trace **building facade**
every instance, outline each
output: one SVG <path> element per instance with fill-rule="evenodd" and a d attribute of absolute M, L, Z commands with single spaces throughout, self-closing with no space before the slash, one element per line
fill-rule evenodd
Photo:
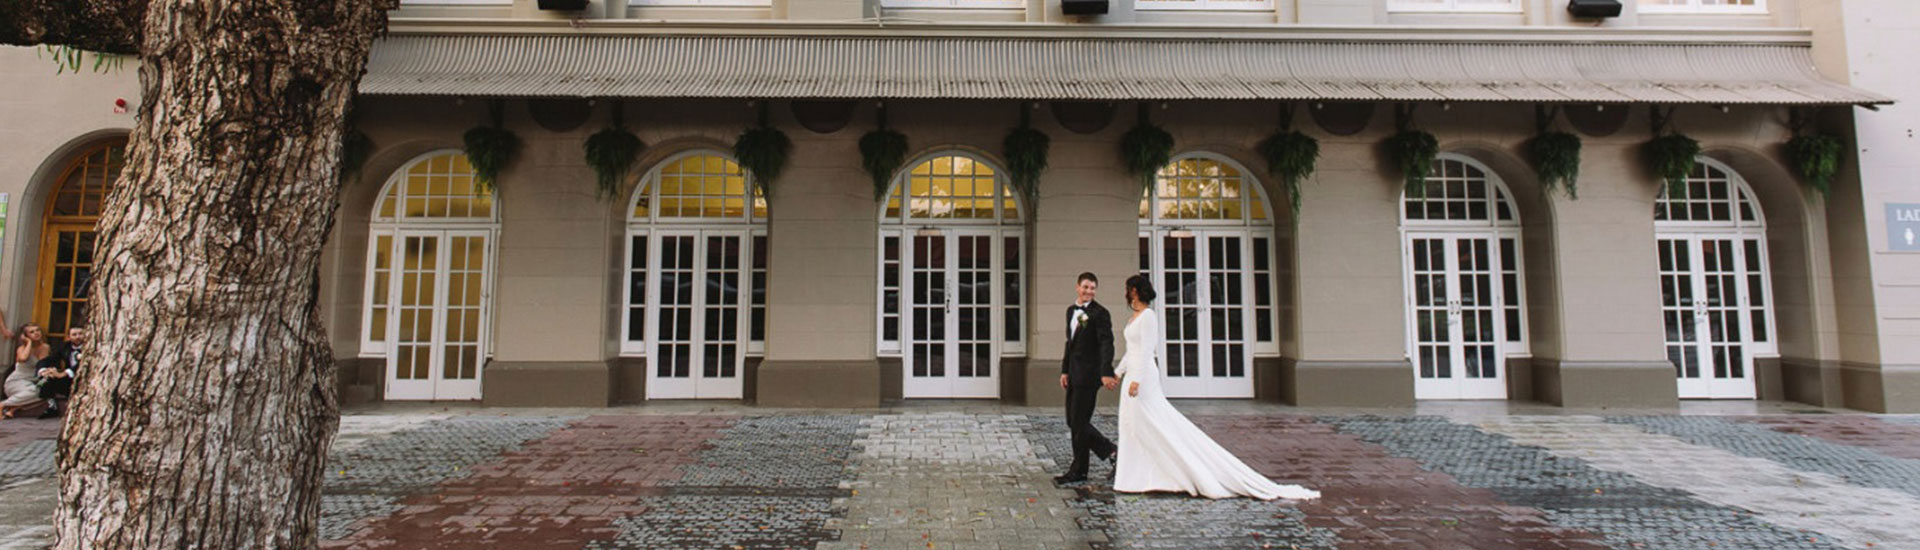
<path fill-rule="evenodd" d="M 1161 287 L 1169 392 L 1178 397 L 1274 400 L 1314 406 L 1399 406 L 1430 398 L 1540 401 L 1574 407 L 1670 406 L 1682 399 L 1772 399 L 1882 411 L 1920 411 L 1920 359 L 1910 290 L 1891 204 L 1920 203 L 1904 182 L 1899 100 L 1914 86 L 1874 54 L 1896 51 L 1867 9 L 1914 11 L 1891 2 L 1824 0 L 1626 0 L 1618 17 L 1576 18 L 1563 0 L 1109 0 L 1106 15 L 1065 15 L 1059 0 L 590 0 L 582 10 L 543 10 L 539 0 L 405 1 L 372 58 L 353 122 L 375 147 L 343 187 L 338 223 L 319 270 L 344 393 L 351 400 L 476 400 L 506 406 L 634 404 L 673 399 L 743 400 L 767 406 L 857 407 L 924 397 L 1058 403 L 1058 365 L 1077 273 L 1098 273 L 1109 309 L 1124 310 L 1120 280 L 1145 272 Z M 100 197 L 112 184 L 138 93 L 134 71 L 64 74 L 30 50 L 1 50 L 0 186 L 11 198 L 0 261 L 0 289 L 11 312 L 61 334 L 82 319 Z M 1812 192 L 1781 145 L 1805 132 L 1841 133 L 1851 143 L 1830 197 Z M 1577 189 L 1542 184 L 1527 143 L 1543 131 L 1567 131 L 1582 140 Z M 497 122 L 525 143 L 491 188 L 478 184 L 462 133 Z M 582 149 L 590 135 L 618 124 L 644 141 L 633 169 L 601 186 Z M 1289 129 L 1318 140 L 1317 170 L 1293 191 L 1271 167 L 1261 142 Z M 764 122 L 792 140 L 785 169 L 764 180 L 735 156 L 735 138 Z M 1669 184 L 1649 170 L 1645 142 L 1679 132 L 1702 144 L 1691 172 Z M 1439 141 L 1425 182 L 1409 186 L 1386 141 L 1403 130 L 1424 130 Z M 1128 171 L 1124 135 L 1145 122 L 1172 136 L 1168 160 L 1148 175 Z M 1044 172 L 1025 186 L 1004 142 L 1023 123 L 1051 138 Z M 908 138 L 899 168 L 875 175 L 864 168 L 862 136 L 883 126 Z"/>

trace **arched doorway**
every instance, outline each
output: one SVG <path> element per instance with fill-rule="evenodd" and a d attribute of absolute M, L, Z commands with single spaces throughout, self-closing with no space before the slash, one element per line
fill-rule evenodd
<path fill-rule="evenodd" d="M 48 199 L 42 227 L 33 319 L 43 327 L 49 340 L 55 342 L 63 340 L 68 328 L 86 325 L 87 305 L 96 247 L 97 225 L 107 192 L 115 183 L 125 161 L 126 140 L 116 139 L 90 147 L 75 157 L 63 172 Z"/>
<path fill-rule="evenodd" d="M 1278 355 L 1273 217 L 1259 185 L 1244 168 L 1224 157 L 1203 152 L 1178 156 L 1157 173 L 1153 189 L 1143 190 L 1139 212 L 1139 258 L 1141 271 L 1157 281 L 1161 295 L 1155 307 L 1166 325 L 1161 354 L 1165 361 L 1165 391 L 1169 397 L 1202 398 L 1250 398 L 1254 396 L 1253 357 Z"/>
<path fill-rule="evenodd" d="M 1000 170 L 979 156 L 955 150 L 923 156 L 895 178 L 880 215 L 879 355 L 902 357 L 904 398 L 998 398 L 1001 357 L 1025 355 L 1023 314 L 1024 236 L 1022 206 Z"/>
<path fill-rule="evenodd" d="M 498 206 L 492 193 L 477 188 L 467 156 L 457 151 L 438 151 L 413 159 L 389 178 L 376 203 L 370 229 L 364 329 L 362 343 L 363 355 L 384 356 L 387 364 L 385 398 L 391 400 L 472 400 L 481 398 L 483 365 L 490 355 L 491 307 L 495 244 L 499 229 Z"/>
<path fill-rule="evenodd" d="M 670 157 L 641 178 L 628 210 L 626 279 L 621 354 L 648 358 L 648 399 L 741 398 L 744 393 L 742 378 L 748 357 L 764 354 L 768 274 L 767 201 L 737 162 L 718 151 L 693 151 Z"/>
<path fill-rule="evenodd" d="M 1751 399 L 1757 395 L 1753 373 L 1755 356 L 1777 356 L 1764 217 L 1751 189 L 1740 176 L 1724 164 L 1702 156 L 1683 184 L 1670 187 L 1656 199 L 1654 214 L 1662 297 L 1662 309 L 1667 355 L 1675 367 L 1680 398 Z"/>
<path fill-rule="evenodd" d="M 1416 372 L 1416 399 L 1507 399 L 1507 358 L 1527 354 L 1520 226 L 1517 208 L 1505 186 L 1491 170 L 1466 156 L 1443 154 L 1436 159 L 1421 195 L 1402 194 L 1401 211 L 1409 357 Z"/>

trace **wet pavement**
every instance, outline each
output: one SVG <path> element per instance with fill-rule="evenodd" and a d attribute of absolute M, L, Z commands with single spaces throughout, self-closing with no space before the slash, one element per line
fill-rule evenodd
<path fill-rule="evenodd" d="M 667 403 L 620 409 L 509 410 L 423 405 L 390 405 L 349 411 L 332 453 L 323 506 L 322 549 L 823 549 L 1261 549 L 1871 549 L 1920 549 L 1920 417 L 1849 414 L 1788 405 L 1697 405 L 1658 414 L 1485 405 L 1426 406 L 1406 411 L 1301 410 L 1247 402 L 1180 402 L 1202 428 L 1269 478 L 1322 490 L 1324 498 L 1307 502 L 1196 499 L 1178 495 L 1119 495 L 1110 490 L 1111 465 L 1095 460 L 1089 483 L 1058 487 L 1049 479 L 1065 469 L 1070 448 L 1062 417 L 1053 410 L 968 403 L 919 404 L 867 411 L 789 411 L 700 403 Z M 0 421 L 0 550 L 43 549 L 52 536 L 44 521 L 53 503 L 54 421 Z M 1107 409 L 1095 421 L 1111 434 L 1114 420 Z"/>

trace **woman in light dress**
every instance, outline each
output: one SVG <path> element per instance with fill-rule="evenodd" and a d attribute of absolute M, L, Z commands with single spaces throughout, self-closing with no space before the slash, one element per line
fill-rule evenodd
<path fill-rule="evenodd" d="M 40 397 L 35 366 L 50 353 L 50 346 L 45 340 L 44 331 L 36 324 L 29 323 L 16 332 L 18 339 L 14 365 L 4 382 L 5 399 L 0 405 L 0 417 L 12 417 L 38 408 L 46 402 Z"/>
<path fill-rule="evenodd" d="M 1123 330 L 1127 350 L 1115 371 L 1122 377 L 1118 422 L 1118 455 L 1114 477 L 1115 492 L 1179 492 L 1216 499 L 1243 496 L 1261 499 L 1315 499 L 1321 493 L 1295 485 L 1279 485 L 1255 471 L 1211 439 L 1168 402 L 1161 387 L 1162 372 L 1156 357 L 1163 330 L 1151 305 L 1157 294 L 1145 275 L 1136 275 L 1125 282 L 1128 302 L 1134 312 Z"/>

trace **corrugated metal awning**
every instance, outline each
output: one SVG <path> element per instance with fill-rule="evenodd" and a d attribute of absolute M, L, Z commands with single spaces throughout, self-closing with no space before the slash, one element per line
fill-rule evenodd
<path fill-rule="evenodd" d="M 537 97 L 1086 99 L 1213 99 L 1696 103 L 1717 104 L 1874 104 L 1891 102 L 1885 97 L 1826 80 L 1815 72 L 1809 48 L 1801 45 L 1525 43 L 1161 39 L 583 35 L 561 36 L 481 35 L 406 35 L 386 37 L 375 46 L 361 90 L 364 94 Z"/>

